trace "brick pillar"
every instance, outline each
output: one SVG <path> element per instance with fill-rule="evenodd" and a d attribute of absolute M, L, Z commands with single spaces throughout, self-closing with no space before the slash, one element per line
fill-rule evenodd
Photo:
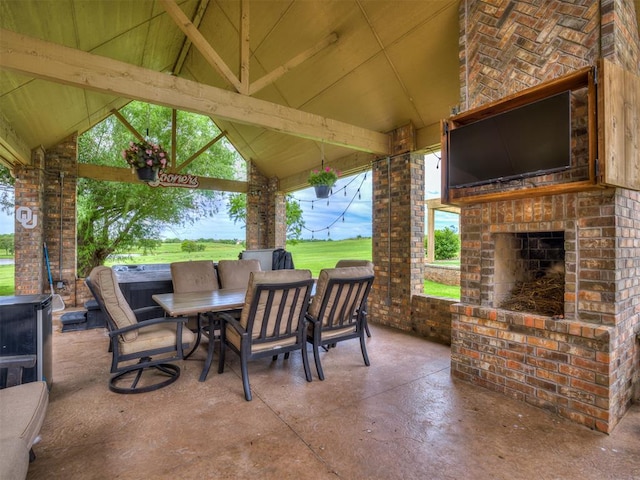
<path fill-rule="evenodd" d="M 44 228 L 44 236 L 48 247 L 55 293 L 60 294 L 66 305 L 76 306 L 77 233 L 76 228 L 77 140 L 77 134 L 74 134 L 53 147 L 47 150 L 45 154 L 46 162 L 44 190 L 45 219 Z"/>
<path fill-rule="evenodd" d="M 246 249 L 284 248 L 286 241 L 286 221 L 285 196 L 278 192 L 278 182 L 276 178 L 269 180 L 260 173 L 252 162 L 249 167 L 249 186 L 247 195 L 246 240 Z"/>
<path fill-rule="evenodd" d="M 37 294 L 49 291 L 43 258 L 44 222 L 45 212 L 43 207 L 44 197 L 43 189 L 45 174 L 44 170 L 45 158 L 45 152 L 41 149 L 32 150 L 32 165 L 17 167 L 15 171 L 16 178 L 15 185 L 15 228 L 15 295 Z"/>
<path fill-rule="evenodd" d="M 373 256 L 376 277 L 369 300 L 370 304 L 369 309 L 371 322 L 395 327 L 404 330 L 411 330 L 411 295 L 423 292 L 424 266 L 424 156 L 405 153 L 380 160 L 373 166 Z"/>

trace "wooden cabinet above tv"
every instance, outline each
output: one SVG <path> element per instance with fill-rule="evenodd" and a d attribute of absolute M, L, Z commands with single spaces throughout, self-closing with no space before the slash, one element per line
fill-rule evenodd
<path fill-rule="evenodd" d="M 602 61 L 597 67 L 586 67 L 573 73 L 481 107 L 458 114 L 442 121 L 442 203 L 461 204 L 581 191 L 609 185 L 640 190 L 640 163 L 638 139 L 639 124 L 640 78 L 606 61 Z M 462 146 L 452 142 L 466 142 Z"/>

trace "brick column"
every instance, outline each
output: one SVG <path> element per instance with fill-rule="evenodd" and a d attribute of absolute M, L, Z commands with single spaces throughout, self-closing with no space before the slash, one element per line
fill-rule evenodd
<path fill-rule="evenodd" d="M 44 221 L 45 212 L 43 207 L 44 166 L 45 152 L 41 149 L 37 149 L 32 152 L 32 165 L 17 167 L 15 171 L 16 178 L 15 185 L 15 224 L 14 228 L 15 236 L 15 295 L 37 294 L 48 291 L 48 282 L 43 259 Z"/>
<path fill-rule="evenodd" d="M 424 156 L 406 153 L 378 161 L 373 168 L 373 248 L 373 259 L 376 277 L 369 299 L 370 303 L 369 309 L 371 321 L 405 330 L 411 330 L 411 295 L 423 292 L 424 266 Z"/>
<path fill-rule="evenodd" d="M 252 162 L 249 168 L 249 187 L 247 195 L 246 240 L 246 249 L 284 248 L 286 241 L 286 219 L 285 196 L 278 192 L 278 183 L 276 178 L 269 180 L 260 173 Z"/>
<path fill-rule="evenodd" d="M 77 151 L 77 134 L 73 134 L 45 152 L 46 164 L 44 189 L 44 209 L 45 213 L 44 236 L 48 247 L 55 293 L 61 295 L 66 305 L 76 306 L 77 244 L 76 217 Z"/>

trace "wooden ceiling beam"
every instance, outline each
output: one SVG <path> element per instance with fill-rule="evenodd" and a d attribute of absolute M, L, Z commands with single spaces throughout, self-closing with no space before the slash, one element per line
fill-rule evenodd
<path fill-rule="evenodd" d="M 81 88 L 201 114 L 237 123 L 253 125 L 282 133 L 375 154 L 385 155 L 390 153 L 390 137 L 386 134 L 366 129 L 317 115 L 155 71 L 22 35 L 5 29 L 0 29 L 0 68 L 26 75 Z"/>
<path fill-rule="evenodd" d="M 178 76 L 182 70 L 183 66 L 192 43 L 189 37 L 185 37 L 185 38 L 176 62 L 173 69 L 173 73 Z M 210 0 L 201 0 L 198 5 L 197 10 L 192 23 L 197 30 L 207 9 Z"/>
<path fill-rule="evenodd" d="M 229 68 L 224 61 L 208 42 L 196 27 L 173 0 L 159 0 L 166 12 L 191 41 L 193 46 L 199 51 L 207 62 L 228 82 L 235 88 L 237 92 L 242 92 L 242 85 L 234 73 Z"/>
<path fill-rule="evenodd" d="M 80 162 L 77 166 L 77 173 L 79 177 L 105 181 L 113 181 L 129 183 L 140 183 L 136 173 L 129 168 L 124 168 L 90 164 Z M 249 190 L 247 182 L 198 176 L 199 189 L 239 193 L 245 193 Z"/>
<path fill-rule="evenodd" d="M 117 109 L 112 109 L 111 111 L 114 116 L 141 142 L 144 142 L 144 136 L 138 132 L 128 121 Z"/>
<path fill-rule="evenodd" d="M 325 48 L 334 43 L 339 39 L 337 33 L 333 32 L 318 43 L 305 51 L 299 54 L 284 64 L 278 67 L 254 82 L 251 85 L 249 89 L 249 95 L 253 95 L 253 94 L 274 82 L 289 71 L 315 55 Z"/>
<path fill-rule="evenodd" d="M 250 27 L 249 4 L 249 0 L 242 0 L 241 5 L 240 39 L 240 77 L 241 89 L 238 91 L 248 96 L 249 92 L 250 70 Z"/>

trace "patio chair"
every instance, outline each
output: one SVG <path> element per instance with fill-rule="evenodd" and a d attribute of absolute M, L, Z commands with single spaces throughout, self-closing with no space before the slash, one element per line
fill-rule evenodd
<path fill-rule="evenodd" d="M 171 363 L 184 358 L 183 352 L 191 346 L 195 339 L 195 334 L 183 326 L 188 319 L 164 317 L 137 322 L 134 313 L 126 301 L 119 287 L 115 273 L 110 267 L 98 266 L 93 269 L 85 281 L 106 317 L 112 352 L 111 377 L 108 389 L 117 393 L 141 393 L 156 390 L 174 382 L 180 376 L 180 367 Z M 130 386 L 123 386 L 126 382 Z"/>
<path fill-rule="evenodd" d="M 358 260 L 345 259 L 339 260 L 336 264 L 335 268 L 353 267 L 367 267 L 371 269 L 371 273 L 374 274 L 374 264 L 367 260 Z M 360 313 L 364 317 L 363 321 L 364 327 L 367 337 L 371 337 L 367 319 L 366 303 L 366 299 L 362 310 Z"/>
<path fill-rule="evenodd" d="M 228 347 L 240 356 L 242 378 L 245 398 L 248 402 L 252 399 L 248 374 L 248 360 L 270 356 L 274 359 L 283 352 L 286 358 L 291 351 L 301 350 L 306 380 L 311 382 L 311 375 L 306 347 L 305 332 L 305 316 L 313 283 L 310 270 L 277 270 L 265 272 L 251 272 L 245 301 L 239 321 L 229 314 L 222 313 L 221 344 L 219 359 L 218 374 L 223 373 L 226 347 Z"/>
<path fill-rule="evenodd" d="M 187 293 L 204 292 L 219 289 L 218 279 L 215 267 L 212 261 L 208 260 L 201 260 L 199 261 L 192 261 L 172 262 L 170 266 L 173 288 L 173 293 Z M 196 340 L 192 348 L 184 357 L 185 360 L 190 357 L 198 347 L 201 341 L 203 331 L 209 335 L 210 341 L 214 340 L 214 331 L 219 328 L 219 321 L 217 316 L 212 313 L 200 314 L 188 318 L 187 326 L 196 331 Z M 208 323 L 203 326 L 202 317 L 207 316 Z"/>
<path fill-rule="evenodd" d="M 219 260 L 218 265 L 218 274 L 221 288 L 228 289 L 244 288 L 246 289 L 249 282 L 250 273 L 255 272 L 262 271 L 259 259 L 254 258 L 252 259 L 228 260 Z"/>
<path fill-rule="evenodd" d="M 343 267 L 321 270 L 318 280 L 315 295 L 307 313 L 306 318 L 309 322 L 307 326 L 307 341 L 312 343 L 315 363 L 319 379 L 324 380 L 319 351 L 319 347 L 333 346 L 339 342 L 359 337 L 363 359 L 366 366 L 370 365 L 366 349 L 364 334 L 364 310 L 367 297 L 374 279 L 373 273 L 369 267 Z"/>

